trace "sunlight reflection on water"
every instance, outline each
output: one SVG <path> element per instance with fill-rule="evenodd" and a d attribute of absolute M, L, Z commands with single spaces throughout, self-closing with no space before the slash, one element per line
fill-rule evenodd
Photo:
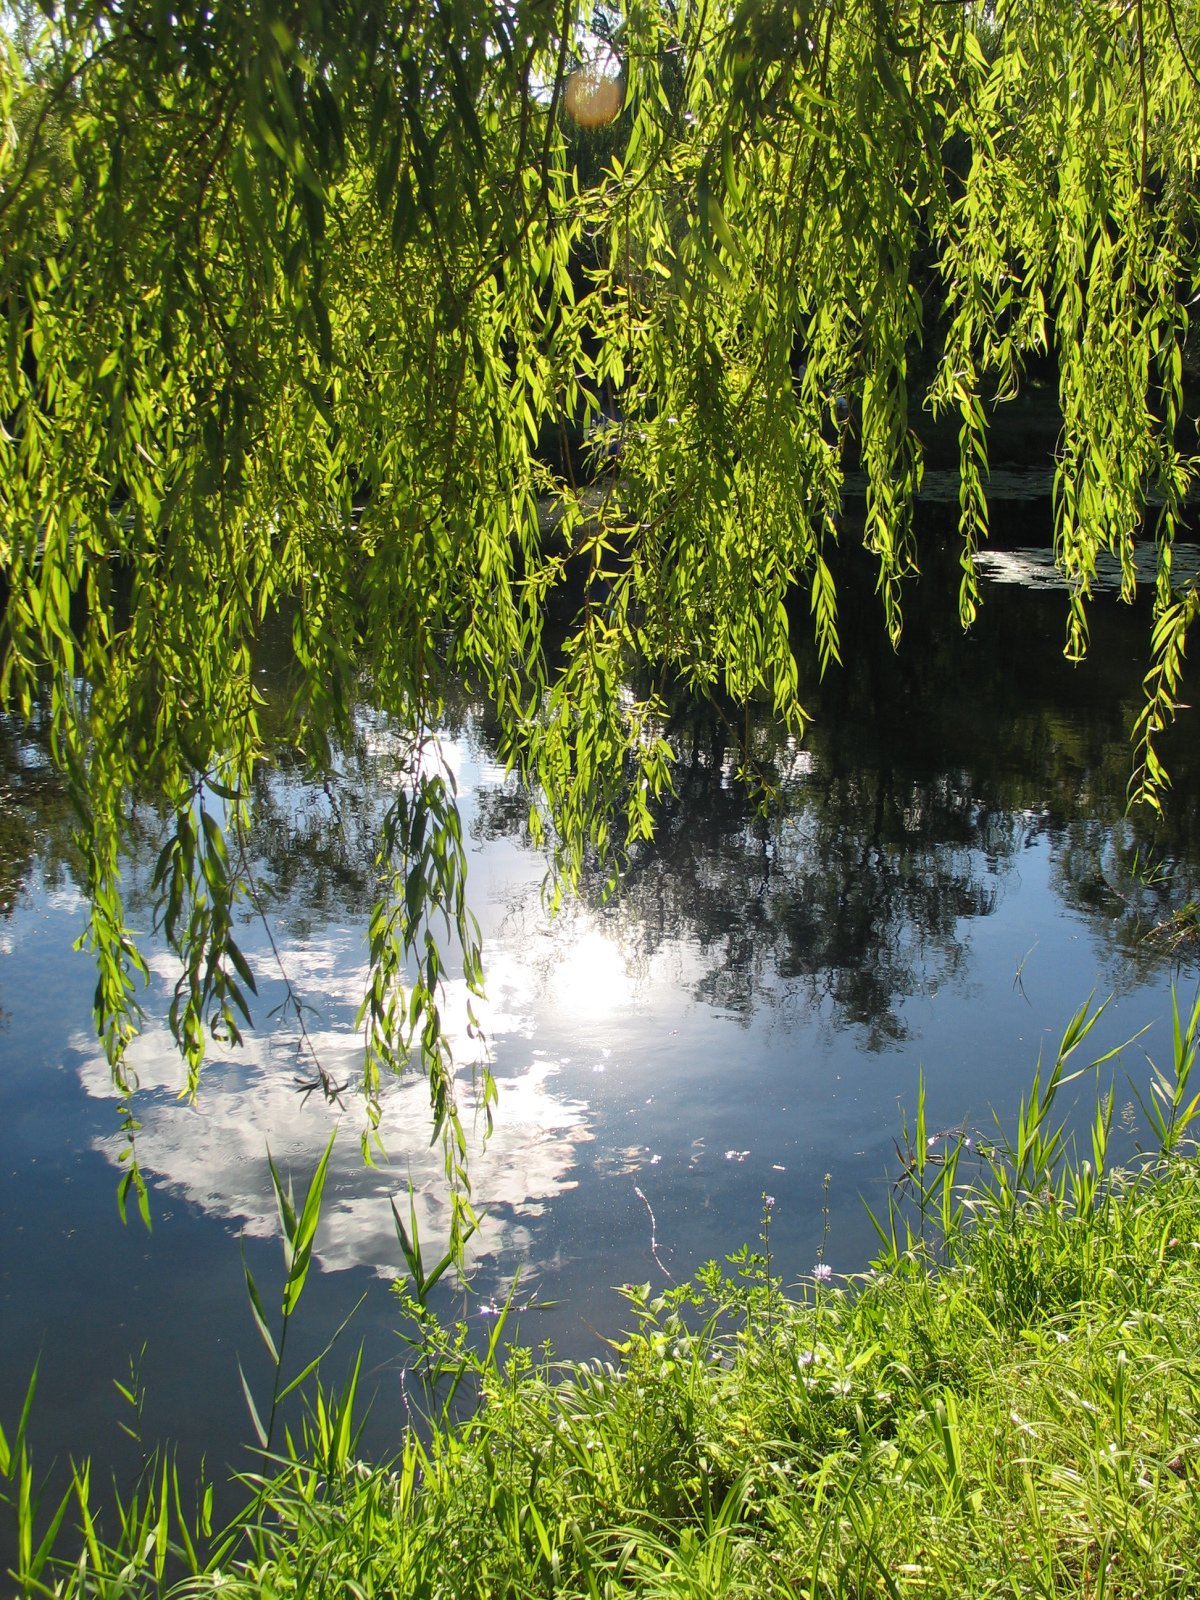
<path fill-rule="evenodd" d="M 677 1279 L 757 1238 L 767 1193 L 777 1270 L 794 1282 L 824 1248 L 839 1274 L 864 1267 L 875 1242 L 860 1196 L 879 1208 L 896 1178 L 895 1136 L 924 1076 L 931 1127 L 988 1128 L 991 1106 L 1007 1117 L 1079 1002 L 1092 990 L 1117 996 L 1094 1036 L 1098 1053 L 1153 1021 L 1146 1047 L 1160 1055 L 1176 964 L 1142 936 L 1173 904 L 1169 891 L 1130 879 L 1140 835 L 1124 811 L 1128 714 L 1141 676 L 1129 629 L 1098 612 L 1096 663 L 1067 675 L 1054 596 L 1006 586 L 991 594 L 976 640 L 874 661 L 831 685 L 804 747 L 756 732 L 776 793 L 765 813 L 735 784 L 727 730 L 719 719 L 676 727 L 678 795 L 606 904 L 592 878 L 552 922 L 541 900 L 546 859 L 528 840 L 528 797 L 498 763 L 472 710 L 422 760 L 456 780 L 469 863 L 469 900 L 482 928 L 488 997 L 475 1005 L 485 1038 L 471 1037 L 461 979 L 448 985 L 444 1019 L 456 1050 L 479 1233 L 472 1242 L 473 1292 L 440 1283 L 440 1308 L 475 1319 L 502 1301 L 516 1275 L 541 1308 L 527 1335 L 586 1356 L 624 1323 L 614 1284 Z M 90 963 L 70 950 L 85 915 L 59 829 L 0 924 L 0 1111 L 5 1129 L 0 1307 L 9 1373 L 0 1373 L 0 1418 L 10 1414 L 39 1350 L 50 1397 L 41 1414 L 51 1453 L 90 1446 L 112 1428 L 112 1385 L 144 1343 L 157 1361 L 162 1430 L 231 1456 L 246 1435 L 235 1353 L 254 1345 L 235 1233 L 263 1276 L 280 1270 L 267 1148 L 301 1190 L 339 1114 L 296 1085 L 314 1074 L 293 1027 L 270 1019 L 286 992 L 268 941 L 251 918 L 238 935 L 258 982 L 257 1023 L 241 1051 L 215 1051 L 194 1106 L 176 1098 L 185 1076 L 164 1020 L 177 970 L 152 938 L 146 1031 L 131 1049 L 140 1160 L 150 1180 L 154 1235 L 118 1224 L 113 1196 L 122 1144 L 114 1089 L 90 1024 Z M 385 1441 L 400 1412 L 395 1302 L 382 1283 L 403 1265 L 389 1202 L 406 1212 L 411 1179 L 426 1260 L 441 1254 L 449 1218 L 441 1150 L 429 1145 L 429 1091 L 419 1074 L 382 1085 L 384 1160 L 362 1166 L 361 1039 L 353 1023 L 363 989 L 377 819 L 411 765 L 388 727 L 365 712 L 361 741 L 340 753 L 340 779 L 325 789 L 280 766 L 264 789 L 256 839 L 276 943 L 324 1069 L 348 1087 L 303 1314 L 319 1347 L 365 1285 L 370 1294 L 359 1323 L 385 1396 L 377 1420 Z M 1193 896 L 1200 867 L 1195 784 L 1184 761 L 1173 797 L 1175 890 Z M 151 837 L 126 870 L 131 917 L 151 925 L 147 886 L 157 846 Z M 495 1131 L 484 1149 L 470 1069 L 487 1061 L 499 1087 Z M 1140 1045 L 1119 1070 L 1145 1075 Z M 1133 1097 L 1118 1075 L 1118 1112 Z M 181 1349 L 185 1371 L 164 1372 Z"/>

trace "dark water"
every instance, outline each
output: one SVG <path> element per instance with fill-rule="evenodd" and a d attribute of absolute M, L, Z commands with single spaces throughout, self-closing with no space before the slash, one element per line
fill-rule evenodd
<path fill-rule="evenodd" d="M 965 640 L 914 590 L 910 633 L 898 657 L 879 647 L 877 616 L 844 619 L 845 661 L 809 705 L 817 718 L 803 746 L 783 745 L 765 722 L 753 735 L 778 797 L 765 816 L 737 788 L 721 722 L 682 708 L 673 720 L 678 792 L 609 904 L 593 884 L 552 923 L 540 904 L 545 862 L 526 840 L 527 799 L 495 766 L 484 720 L 461 707 L 442 745 L 459 785 L 489 979 L 483 1019 L 500 1096 L 493 1138 L 472 1156 L 476 1201 L 487 1209 L 475 1246 L 472 1293 L 447 1288 L 441 1304 L 484 1325 L 518 1271 L 522 1339 L 575 1356 L 595 1353 L 626 1321 L 614 1284 L 679 1280 L 757 1236 L 764 1193 L 774 1197 L 772 1245 L 785 1278 L 807 1274 L 820 1252 L 838 1274 L 865 1266 L 874 1237 L 861 1200 L 882 1206 L 898 1171 L 893 1138 L 924 1074 L 933 1129 L 1011 1115 L 1035 1065 L 1088 994 L 1114 997 L 1094 1036 L 1097 1054 L 1150 1024 L 1118 1069 L 1127 1149 L 1136 1132 L 1130 1079 L 1145 1082 L 1145 1051 L 1166 1059 L 1172 979 L 1190 1006 L 1197 960 L 1146 935 L 1200 887 L 1200 833 L 1194 716 L 1187 714 L 1168 747 L 1176 782 L 1158 830 L 1124 817 L 1130 731 L 1144 665 L 1147 607 L 1097 604 L 1091 662 L 1073 669 L 1061 659 L 1062 595 L 995 582 L 976 630 Z M 153 1232 L 117 1219 L 118 1101 L 91 1033 L 89 960 L 71 951 L 84 917 L 72 874 L 68 811 L 36 740 L 6 728 L 0 747 L 0 1418 L 11 1424 L 35 1359 L 41 1362 L 34 1439 L 43 1464 L 90 1452 L 131 1482 L 140 1451 L 117 1427 L 134 1419 L 113 1386 L 135 1367 L 144 1392 L 143 1438 L 177 1442 L 185 1472 L 250 1462 L 237 1359 L 261 1391 L 267 1380 L 245 1299 L 239 1243 L 272 1304 L 281 1273 L 266 1151 L 303 1183 L 340 1114 L 297 1088 L 308 1069 L 293 1026 L 270 1017 L 287 991 L 262 926 L 248 921 L 242 937 L 260 982 L 259 1029 L 237 1054 L 215 1052 L 197 1105 L 176 1098 L 183 1079 L 165 1024 L 172 967 L 152 943 L 147 1030 L 134 1048 L 140 1157 L 152 1187 Z M 338 785 L 320 789 L 281 769 L 262 784 L 259 870 L 280 957 L 326 1071 L 354 1081 L 373 828 L 397 779 L 388 730 L 365 713 Z M 371 1450 L 385 1453 L 403 1421 L 405 1351 L 388 1282 L 402 1264 L 388 1201 L 413 1183 L 427 1256 L 435 1256 L 447 1222 L 440 1151 L 429 1148 L 427 1091 L 417 1079 L 385 1088 L 382 1136 L 390 1159 L 366 1170 L 359 1156 L 360 1114 L 348 1099 L 293 1355 L 313 1353 L 362 1294 L 344 1348 L 365 1344 Z M 145 926 L 154 819 L 145 819 L 146 848 L 128 866 L 133 920 Z M 462 985 L 451 984 L 446 1006 L 468 1075 L 479 1048 L 467 1035 Z M 1157 886 L 1132 877 L 1134 859 L 1166 867 Z"/>

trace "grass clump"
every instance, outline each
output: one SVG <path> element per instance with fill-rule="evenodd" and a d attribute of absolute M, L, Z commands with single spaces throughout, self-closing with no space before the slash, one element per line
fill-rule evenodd
<path fill-rule="evenodd" d="M 695 1285 L 654 1296 L 647 1285 L 625 1289 L 632 1328 L 604 1361 L 564 1367 L 501 1343 L 502 1317 L 485 1352 L 472 1352 L 461 1329 L 443 1329 L 410 1294 L 429 1409 L 428 1428 L 410 1429 L 393 1464 L 369 1468 L 355 1459 L 351 1391 L 337 1399 L 315 1389 L 307 1426 L 246 1485 L 253 1504 L 206 1557 L 172 1531 L 168 1481 L 116 1552 L 91 1541 L 69 1567 L 46 1555 L 20 1577 L 28 1593 L 143 1595 L 171 1588 L 155 1555 L 169 1545 L 179 1594 L 440 1597 L 779 1597 L 1194 1596 L 1200 1589 L 1200 1169 L 1186 1134 L 1199 1100 L 1188 1091 L 1200 1005 L 1186 1027 L 1177 1016 L 1173 1067 L 1157 1073 L 1146 1106 L 1159 1149 L 1129 1169 L 1106 1169 L 1112 1095 L 1100 1099 L 1086 1160 L 1067 1141 L 1054 1105 L 1096 1014 L 1078 1013 L 1049 1074 L 1038 1073 L 1013 1137 L 982 1149 L 964 1136 L 928 1138 L 920 1103 L 903 1184 L 880 1219 L 881 1254 L 866 1275 L 836 1281 L 824 1269 L 786 1293 L 773 1271 L 768 1203 L 759 1249 L 707 1268 Z"/>

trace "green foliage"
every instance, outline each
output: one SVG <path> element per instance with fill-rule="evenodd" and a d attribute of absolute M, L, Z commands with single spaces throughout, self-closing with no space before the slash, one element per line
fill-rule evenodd
<path fill-rule="evenodd" d="M 361 1297 L 332 1336 L 325 1348 L 286 1383 L 284 1377 L 288 1333 L 309 1271 L 322 1202 L 326 1176 L 337 1130 L 329 1139 L 311 1177 L 302 1204 L 297 1212 L 290 1177 L 285 1184 L 273 1159 L 268 1154 L 268 1166 L 276 1201 L 282 1237 L 285 1273 L 280 1306 L 278 1339 L 272 1333 L 262 1295 L 243 1253 L 244 1277 L 254 1323 L 272 1365 L 272 1391 L 265 1424 L 239 1359 L 239 1374 L 251 1422 L 266 1465 L 269 1459 L 280 1405 L 312 1378 L 362 1302 Z M 317 1418 L 327 1420 L 320 1389 L 316 1389 Z M 357 1376 L 357 1365 L 350 1392 L 352 1396 Z"/>
<path fill-rule="evenodd" d="M 863 540 L 873 560 L 883 627 L 899 636 L 903 582 L 922 559 L 912 499 L 922 477 L 922 410 L 948 417 L 960 440 L 963 621 L 980 604 L 971 553 L 985 534 L 989 418 L 1045 356 L 1056 368 L 1063 430 L 1056 471 L 1057 556 L 1072 580 L 1066 646 L 1082 653 L 1097 558 L 1116 554 L 1132 595 L 1134 539 L 1150 524 L 1159 550 L 1155 621 L 1135 795 L 1152 799 L 1165 783 L 1157 742 L 1176 705 L 1197 595 L 1172 588 L 1171 550 L 1196 472 L 1183 384 L 1198 275 L 1196 15 L 1167 1 L 969 5 L 752 0 L 731 9 L 633 0 L 594 19 L 620 63 L 620 115 L 592 134 L 570 120 L 568 82 L 589 44 L 587 6 L 255 0 L 238 8 L 131 3 L 21 9 L 0 43 L 0 702 L 27 715 L 42 691 L 76 812 L 97 970 L 96 1017 L 115 1071 L 137 1023 L 142 962 L 125 916 L 118 862 L 132 803 L 159 805 L 170 823 L 156 881 L 161 926 L 182 967 L 173 1015 L 193 1090 L 207 1037 L 238 1038 L 254 987 L 233 935 L 255 768 L 269 756 L 254 665 L 267 625 L 291 629 L 290 739 L 319 771 L 363 690 L 406 752 L 379 854 L 364 1081 L 419 1054 L 453 1169 L 461 1163 L 438 995 L 451 960 L 478 986 L 478 941 L 465 908 L 456 804 L 430 753 L 448 683 L 491 703 L 505 757 L 534 782 L 563 883 L 647 834 L 672 770 L 658 692 L 630 689 L 635 658 L 649 683 L 770 705 L 796 731 L 805 719 L 787 597 L 808 594 L 819 662 L 837 661 L 842 480 L 856 460 L 867 478 Z M 618 403 L 621 470 L 601 491 L 580 492 L 567 439 Z M 543 628 L 552 604 L 565 630 L 552 648 Z"/>

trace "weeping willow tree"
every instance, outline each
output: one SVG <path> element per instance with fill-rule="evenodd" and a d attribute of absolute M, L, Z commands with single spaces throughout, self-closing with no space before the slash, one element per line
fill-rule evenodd
<path fill-rule="evenodd" d="M 50 1 L 8 13 L 0 72 L 0 585 L 0 700 L 19 715 L 44 715 L 79 818 L 97 973 L 96 1018 L 116 1073 L 137 1023 L 141 959 L 123 913 L 119 852 L 133 797 L 152 797 L 169 821 L 155 877 L 162 930 L 182 962 L 172 1018 L 194 1087 L 209 1033 L 237 1037 L 254 982 L 235 940 L 255 765 L 267 757 L 254 669 L 264 627 L 289 625 L 294 687 L 290 738 L 319 772 L 364 693 L 404 743 L 405 771 L 382 831 L 364 1023 L 367 1088 L 418 1050 L 430 1075 L 435 1120 L 459 1138 L 437 997 L 452 946 L 475 989 L 482 980 L 452 786 L 428 754 L 451 681 L 490 705 L 507 759 L 530 780 L 564 880 L 648 833 L 671 770 L 656 691 L 633 692 L 630 678 L 742 702 L 764 698 L 795 732 L 805 721 L 793 631 L 806 596 L 821 664 L 838 659 L 838 595 L 830 560 L 850 457 L 867 480 L 862 539 L 875 567 L 881 627 L 900 637 L 905 578 L 918 568 L 922 410 L 958 430 L 962 561 L 955 603 L 968 625 L 979 601 L 972 555 L 987 534 L 988 423 L 1036 359 L 1056 370 L 1062 423 L 1055 482 L 1056 556 L 1070 579 L 1065 648 L 1083 654 L 1097 560 L 1115 554 L 1132 596 L 1136 541 L 1157 544 L 1153 663 L 1136 740 L 1135 796 L 1155 800 L 1165 780 L 1154 740 L 1171 717 L 1198 592 L 1172 586 L 1172 547 L 1195 470 L 1183 388 L 1191 305 L 1200 287 L 1200 32 L 1194 7 L 1153 0 L 741 0 L 637 0 L 593 12 L 583 0 L 245 0 L 237 5 L 147 0 Z M 581 484 L 575 440 L 603 417 L 620 462 L 599 484 Z M 544 617 L 567 596 L 573 621 L 550 649 Z"/>

